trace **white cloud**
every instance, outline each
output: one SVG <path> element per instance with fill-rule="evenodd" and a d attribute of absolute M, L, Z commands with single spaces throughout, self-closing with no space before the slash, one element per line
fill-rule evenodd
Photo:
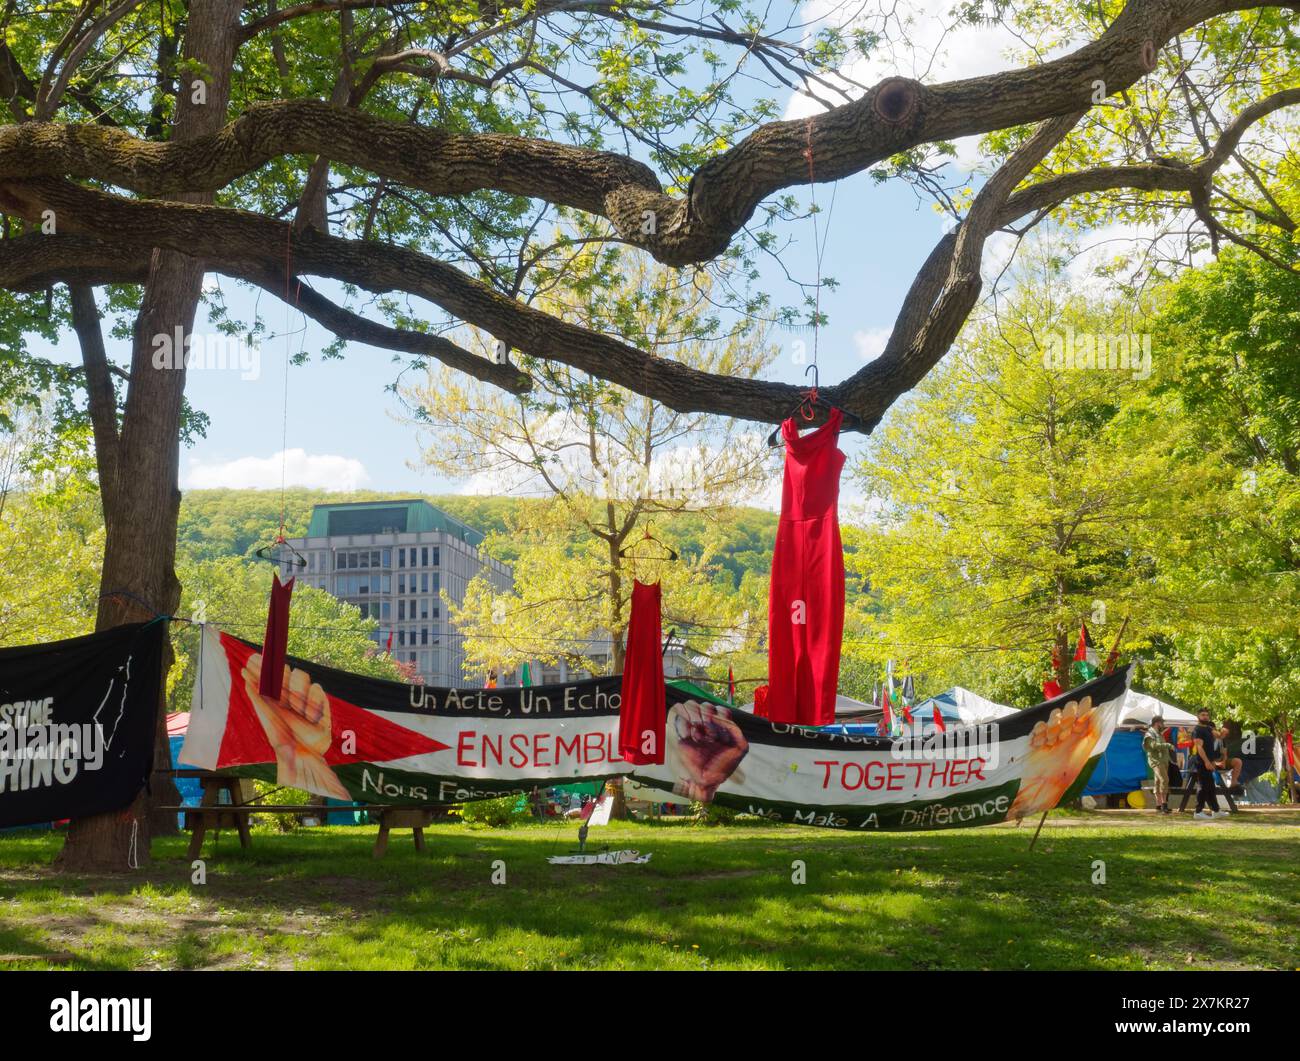
<path fill-rule="evenodd" d="M 857 56 L 835 74 L 821 75 L 829 82 L 840 85 L 854 100 L 864 95 L 866 89 L 891 76 L 909 77 L 928 84 L 973 78 L 1021 67 L 1027 41 L 1002 25 L 954 25 L 952 0 L 904 0 L 882 4 L 846 4 L 839 0 L 813 0 L 800 8 L 801 20 L 810 25 L 808 40 L 815 31 L 831 26 L 846 30 L 863 30 L 883 33 L 883 42 L 870 57 Z M 985 161 L 979 150 L 979 135 L 956 138 L 954 166 L 968 172 L 976 170 Z M 784 117 L 791 120 L 812 116 L 826 109 L 822 102 L 801 92 L 793 92 L 787 101 Z M 1083 42 L 1075 40 L 1039 46 L 1044 61 L 1069 52 Z M 814 90 L 821 99 L 838 105 L 844 98 L 815 85 Z"/>
<path fill-rule="evenodd" d="M 335 491 L 352 491 L 364 486 L 371 480 L 361 461 L 352 458 L 328 454 L 309 454 L 299 448 L 275 453 L 269 457 L 243 457 L 225 461 L 204 461 L 198 458 L 191 459 L 183 477 L 182 486 L 187 489 L 231 488 L 236 489 L 276 489 L 281 485 L 302 486 Z"/>
<path fill-rule="evenodd" d="M 858 357 L 863 361 L 872 361 L 881 355 L 891 334 L 892 329 L 886 328 L 861 329 L 854 332 L 853 339 Z"/>
<path fill-rule="evenodd" d="M 1001 26 L 962 26 L 952 31 L 951 0 L 903 0 L 896 5 L 897 15 L 884 27 L 888 42 L 870 57 L 857 56 L 839 71 L 842 85 L 855 99 L 863 94 L 862 86 L 870 86 L 889 76 L 906 76 L 929 82 L 969 78 L 1002 71 L 1013 65 L 1006 54 L 1021 44 L 1014 34 Z M 846 5 L 834 0 L 814 0 L 801 8 L 801 18 L 815 30 L 833 24 L 843 29 L 879 30 L 883 27 L 879 5 Z M 787 102 L 785 118 L 795 119 L 819 113 L 824 106 L 808 95 L 796 91 Z M 841 17 L 850 11 L 857 16 L 847 19 Z M 818 95 L 826 98 L 825 89 L 817 89 Z"/>

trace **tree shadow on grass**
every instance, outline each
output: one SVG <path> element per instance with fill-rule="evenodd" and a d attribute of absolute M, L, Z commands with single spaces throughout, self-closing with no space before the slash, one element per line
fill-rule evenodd
<path fill-rule="evenodd" d="M 552 866 L 545 857 L 572 849 L 570 835 L 542 829 L 473 832 L 454 826 L 430 831 L 428 851 L 417 854 L 404 834 L 395 834 L 384 861 L 371 858 L 372 831 L 338 829 L 258 838 L 246 853 L 233 842 L 205 855 L 208 884 L 192 887 L 183 839 L 156 841 L 149 879 L 163 896 L 189 894 L 201 905 L 192 918 L 179 916 L 164 960 L 180 968 L 239 962 L 241 945 L 271 964 L 341 968 L 783 968 L 787 969 L 1100 968 L 1186 967 L 1186 957 L 1221 966 L 1291 967 L 1288 941 L 1300 935 L 1291 843 L 1270 835 L 1209 837 L 1182 830 L 1166 834 L 1060 830 L 1045 834 L 1032 854 L 1024 830 L 859 836 L 798 830 L 688 829 L 672 832 L 623 826 L 606 833 L 602 841 L 654 852 L 647 866 Z M 139 880 L 64 878 L 64 884 L 108 907 L 135 902 Z M 0 894 L 22 906 L 24 896 L 51 884 L 45 879 L 0 879 Z M 132 964 L 129 946 L 94 950 L 100 968 Z M 18 945 L 42 945 L 10 916 L 4 920 Z M 215 910 L 241 915 L 242 936 Z M 497 862 L 504 864 L 504 883 L 492 883 Z"/>

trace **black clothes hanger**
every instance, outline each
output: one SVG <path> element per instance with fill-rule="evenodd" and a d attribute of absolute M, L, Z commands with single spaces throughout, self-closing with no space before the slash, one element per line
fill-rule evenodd
<path fill-rule="evenodd" d="M 648 541 L 656 544 L 665 551 L 666 555 L 651 555 L 639 554 L 631 552 L 637 545 L 625 547 L 619 551 L 619 557 L 625 558 L 667 561 L 677 561 L 679 557 L 677 552 L 666 545 L 651 533 L 651 527 L 648 523 L 643 536 L 636 544 L 642 544 Z"/>
<path fill-rule="evenodd" d="M 277 535 L 271 544 L 258 548 L 254 553 L 258 558 L 281 564 L 285 564 L 294 568 L 304 568 L 308 566 L 306 558 L 286 541 L 283 535 Z M 287 560 L 282 553 L 286 549 L 293 555 Z M 272 556 L 272 550 L 280 550 L 280 555 Z"/>
<path fill-rule="evenodd" d="M 817 417 L 818 410 L 829 412 L 839 407 L 822 397 L 819 391 L 817 366 L 813 364 L 807 367 L 804 375 L 812 374 L 812 386 L 804 391 L 802 401 L 790 412 L 789 419 L 799 415 L 803 420 L 811 422 Z M 843 427 L 848 430 L 861 430 L 861 420 L 856 415 L 841 409 Z M 768 447 L 773 448 L 780 448 L 783 444 L 780 424 L 768 435 Z"/>

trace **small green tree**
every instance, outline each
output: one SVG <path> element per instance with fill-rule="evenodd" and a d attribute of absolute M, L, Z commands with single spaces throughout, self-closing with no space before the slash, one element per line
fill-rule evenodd
<path fill-rule="evenodd" d="M 472 582 L 461 606 L 448 604 L 453 622 L 464 635 L 468 660 L 485 668 L 510 669 L 528 659 L 565 660 L 582 669 L 621 671 L 633 578 L 663 582 L 665 624 L 683 632 L 699 626 L 706 646 L 741 621 L 732 593 L 715 579 L 714 554 L 721 544 L 720 523 L 766 481 L 771 469 L 762 434 L 731 419 L 703 413 L 683 413 L 574 369 L 525 358 L 538 383 L 532 393 L 510 397 L 447 370 L 430 372 L 427 384 L 404 391 L 420 422 L 436 429 L 436 442 L 424 452 L 427 466 L 452 477 L 480 476 L 493 490 L 537 495 L 546 502 L 509 517 L 507 531 L 489 536 L 483 547 L 490 554 L 509 555 L 516 576 L 513 592 L 499 594 L 483 577 Z M 708 277 L 684 278 L 637 255 L 587 251 L 579 254 L 541 304 L 594 328 L 607 329 L 658 355 L 706 371 L 754 379 L 776 356 L 761 327 L 744 324 L 727 333 L 713 314 Z M 671 543 L 676 517 L 706 515 L 711 525 L 699 552 L 673 564 L 648 563 L 619 555 L 653 525 L 655 537 Z M 476 337 L 487 355 L 493 351 L 488 337 Z"/>
<path fill-rule="evenodd" d="M 410 670 L 380 651 L 370 636 L 379 626 L 374 619 L 363 619 L 358 609 L 321 590 L 304 586 L 294 589 L 288 639 L 288 654 L 338 669 L 390 680 L 409 680 Z M 201 617 L 238 637 L 260 643 L 264 634 L 273 568 L 269 565 L 251 563 L 237 556 L 194 562 L 183 557 L 180 568 L 185 589 L 182 601 L 182 615 Z M 177 655 L 168 679 L 169 702 L 174 710 L 189 710 L 196 674 L 199 633 L 196 625 L 176 624 Z"/>

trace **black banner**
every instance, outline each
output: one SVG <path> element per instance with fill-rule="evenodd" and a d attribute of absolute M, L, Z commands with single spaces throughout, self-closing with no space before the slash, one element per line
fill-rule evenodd
<path fill-rule="evenodd" d="M 143 787 L 151 770 L 159 698 L 164 622 L 120 626 L 100 634 L 46 644 L 0 649 L 0 827 L 39 823 L 112 811 L 128 806 Z"/>

